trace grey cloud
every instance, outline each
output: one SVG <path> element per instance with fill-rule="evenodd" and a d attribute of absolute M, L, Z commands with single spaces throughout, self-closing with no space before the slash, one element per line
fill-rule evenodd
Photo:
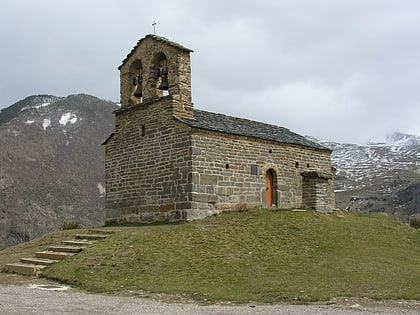
<path fill-rule="evenodd" d="M 31 94 L 44 93 L 64 95 L 82 92 L 117 101 L 119 96 L 119 75 L 116 67 L 141 37 L 154 31 L 150 23 L 157 21 L 157 34 L 178 42 L 194 50 L 192 57 L 193 100 L 197 108 L 283 125 L 301 133 L 339 141 L 358 142 L 393 131 L 420 133 L 420 93 L 416 83 L 420 81 L 420 39 L 417 34 L 420 17 L 420 3 L 415 0 L 400 1 L 376 0 L 325 0 L 195 1 L 156 1 L 114 0 L 86 1 L 82 0 L 64 1 L 42 0 L 31 2 L 21 0 L 7 1 L 0 3 L 0 64 L 2 69 L 0 91 L 0 106 L 6 106 Z"/>

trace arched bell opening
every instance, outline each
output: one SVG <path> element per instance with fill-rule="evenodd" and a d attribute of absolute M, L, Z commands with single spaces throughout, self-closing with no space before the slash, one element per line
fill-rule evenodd
<path fill-rule="evenodd" d="M 169 77 L 168 65 L 168 61 L 164 53 L 162 52 L 156 54 L 153 60 L 152 71 L 151 77 L 155 80 L 151 83 L 157 90 L 158 96 L 164 96 L 170 94 L 169 90 L 168 75 Z"/>
<path fill-rule="evenodd" d="M 131 86 L 130 96 L 130 100 L 135 104 L 141 103 L 143 100 L 143 68 L 142 64 L 140 60 L 135 60 L 130 67 L 129 74 L 129 78 Z"/>

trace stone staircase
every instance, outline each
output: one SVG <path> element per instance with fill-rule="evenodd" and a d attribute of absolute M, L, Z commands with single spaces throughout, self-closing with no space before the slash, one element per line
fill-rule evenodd
<path fill-rule="evenodd" d="M 49 246 L 46 250 L 37 252 L 33 255 L 36 257 L 25 258 L 21 258 L 19 262 L 7 264 L 3 267 L 3 272 L 38 277 L 42 274 L 42 270 L 46 267 L 50 265 L 82 252 L 87 246 L 91 246 L 96 242 L 105 239 L 116 231 L 108 230 L 90 230 L 85 234 L 76 234 L 74 239 L 62 241 L 60 245 L 53 246 Z"/>

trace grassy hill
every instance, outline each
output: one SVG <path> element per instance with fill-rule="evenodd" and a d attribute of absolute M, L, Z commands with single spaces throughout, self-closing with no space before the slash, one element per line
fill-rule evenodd
<path fill-rule="evenodd" d="M 302 212 L 255 209 L 250 211 L 227 213 L 190 223 L 109 228 L 118 231 L 106 240 L 97 243 L 80 254 L 47 268 L 44 276 L 62 281 L 76 287 L 93 292 L 144 294 L 144 292 L 163 293 L 206 301 L 227 300 L 237 302 L 274 302 L 295 300 L 302 302 L 328 300 L 333 297 L 366 297 L 376 299 L 420 299 L 420 232 L 382 214 L 367 214 L 341 213 L 321 214 L 311 211 Z M 71 230 L 57 232 L 31 242 L 0 251 L 0 265 L 10 262 L 75 233 Z"/>

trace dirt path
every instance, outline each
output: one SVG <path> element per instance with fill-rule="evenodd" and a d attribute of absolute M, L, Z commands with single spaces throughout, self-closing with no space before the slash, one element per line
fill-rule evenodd
<path fill-rule="evenodd" d="M 81 293 L 71 289 L 64 291 L 51 291 L 30 287 L 30 281 L 34 284 L 54 284 L 44 280 L 3 274 L 0 278 L 0 314 L 114 314 L 123 314 L 178 315 L 190 314 L 199 315 L 228 315 L 251 314 L 266 315 L 279 314 L 302 315 L 309 314 L 313 315 L 320 314 L 326 315 L 339 314 L 347 315 L 362 314 L 371 315 L 375 314 L 390 315 L 416 315 L 420 314 L 420 302 L 374 302 L 366 300 L 339 300 L 336 304 L 328 305 L 288 305 L 284 304 L 268 305 L 254 305 L 250 304 L 237 306 L 231 305 L 199 305 L 192 303 L 182 303 L 166 302 L 161 300 L 132 297 L 112 296 Z"/>

